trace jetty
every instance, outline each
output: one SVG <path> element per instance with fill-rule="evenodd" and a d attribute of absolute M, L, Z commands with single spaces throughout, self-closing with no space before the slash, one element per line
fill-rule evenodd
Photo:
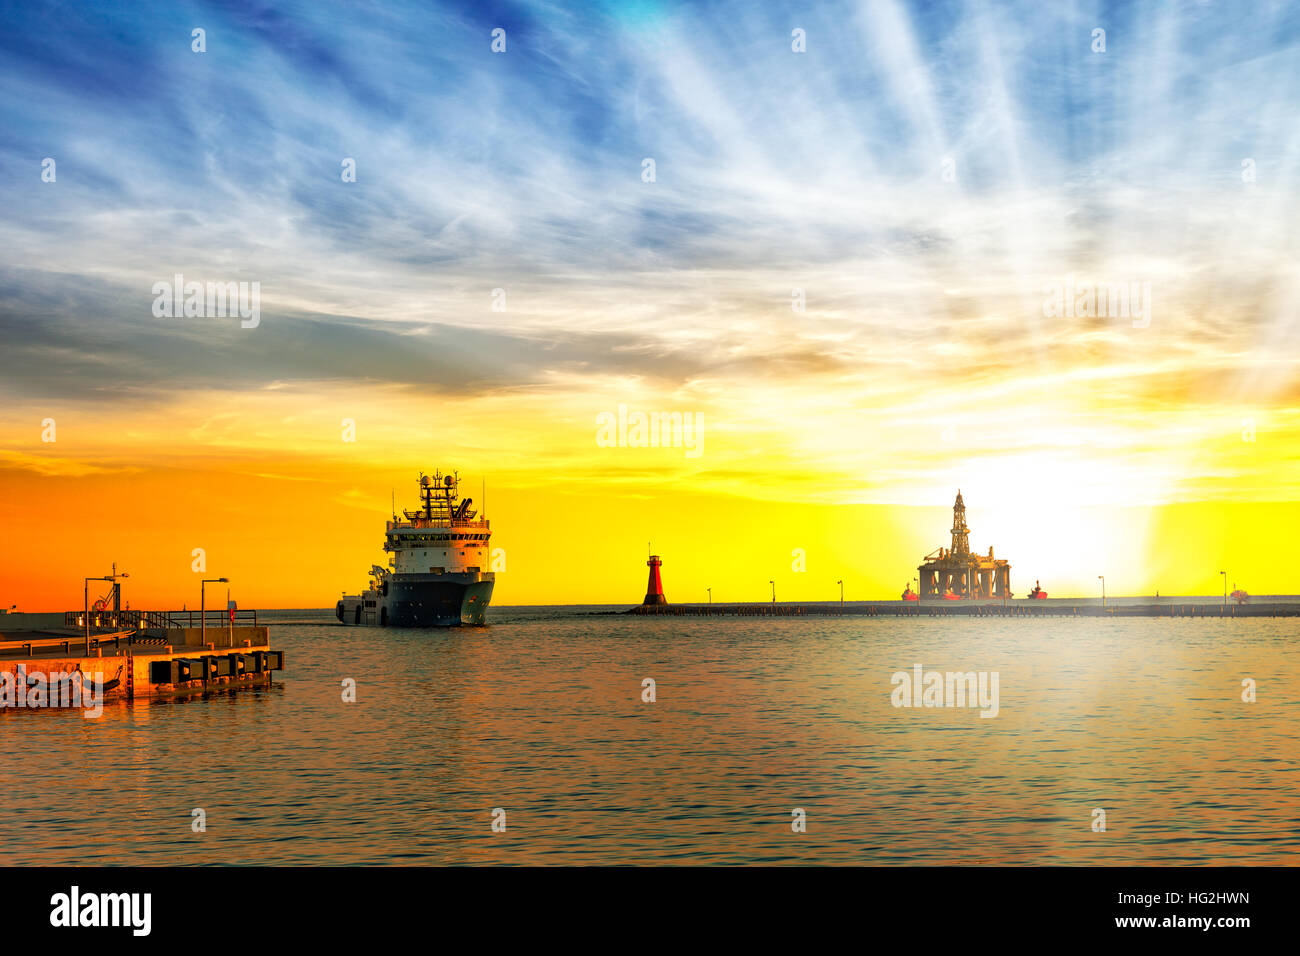
<path fill-rule="evenodd" d="M 1113 603 L 1103 606 L 1094 599 L 1072 601 L 1068 599 L 1038 600 L 1023 599 L 1004 601 L 910 601 L 793 603 L 637 605 L 624 613 L 645 616 L 723 616 L 770 617 L 833 616 L 935 618 L 963 617 L 986 618 L 1106 617 L 1223 618 L 1300 617 L 1300 603 L 1272 602 L 1237 604 L 1168 601 L 1159 603 Z"/>
<path fill-rule="evenodd" d="M 273 672 L 284 668 L 284 652 L 270 648 L 269 628 L 258 623 L 256 610 L 158 611 L 108 609 L 103 611 L 71 611 L 59 614 L 9 614 L 0 619 L 0 675 L 8 686 L 28 686 L 38 673 L 51 686 L 74 679 L 96 682 L 105 702 L 184 696 L 199 693 L 270 685 Z"/>

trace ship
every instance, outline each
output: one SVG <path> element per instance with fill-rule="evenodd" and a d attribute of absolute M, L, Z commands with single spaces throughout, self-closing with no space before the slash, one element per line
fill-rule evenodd
<path fill-rule="evenodd" d="M 336 616 L 343 624 L 394 627 L 442 627 L 483 624 L 495 583 L 495 572 L 488 569 L 491 532 L 489 522 L 472 508 L 472 498 L 459 499 L 459 475 L 437 471 L 431 476 L 421 473 L 418 480 L 421 506 L 387 522 L 383 548 L 389 555 L 389 566 L 372 565 L 369 587 L 359 595 L 344 595 L 336 604 Z"/>

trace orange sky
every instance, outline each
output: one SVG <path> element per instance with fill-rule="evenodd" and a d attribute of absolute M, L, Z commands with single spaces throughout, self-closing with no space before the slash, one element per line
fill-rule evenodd
<path fill-rule="evenodd" d="M 399 506 L 414 507 L 414 470 L 376 467 L 365 461 L 280 460 L 273 474 L 258 462 L 197 458 L 192 463 L 50 476 L 11 467 L 0 470 L 0 520 L 6 532 L 0 559 L 0 601 L 28 610 L 62 610 L 81 606 L 81 577 L 107 573 L 113 561 L 132 574 L 123 592 L 133 607 L 167 608 L 197 605 L 200 577 L 231 577 L 233 595 L 245 607 L 321 607 L 364 584 L 370 563 L 385 563 L 380 546 L 390 487 L 396 486 Z M 655 482 L 638 473 L 602 479 L 516 476 L 489 481 L 488 499 L 494 547 L 505 548 L 506 570 L 497 576 L 496 604 L 573 603 L 637 603 L 644 590 L 646 540 L 664 557 L 663 579 L 670 601 L 704 601 L 711 586 L 715 601 L 766 601 L 774 578 L 780 600 L 829 600 L 838 597 L 837 579 L 845 578 L 848 599 L 896 598 L 925 553 L 948 543 L 950 493 L 938 507 L 801 501 L 812 481 L 795 484 L 795 493 L 781 501 L 765 486 L 761 496 L 692 490 L 692 480 L 666 465 Z M 1096 595 L 1098 573 L 1106 573 L 1108 594 L 1219 593 L 1219 568 L 1254 593 L 1297 591 L 1285 529 L 1300 526 L 1300 503 L 1201 502 L 1142 507 L 1053 505 L 1050 493 L 1026 494 L 1022 505 L 993 489 L 965 485 L 972 547 L 1011 559 L 1013 590 L 1024 595 L 1037 577 L 1053 595 Z M 462 469 L 466 492 L 478 498 L 478 470 Z M 206 551 L 207 575 L 191 571 L 193 548 Z"/>
<path fill-rule="evenodd" d="M 788 23 L 689 7 L 614 9 L 574 27 L 565 19 L 496 57 L 472 24 L 439 21 L 436 68 L 421 35 L 367 15 L 303 12 L 301 44 L 238 25 L 201 57 L 163 35 L 61 14 L 60 28 L 38 30 L 77 70 L 55 69 L 56 55 L 27 58 L 5 73 L 16 155 L 31 165 L 0 182 L 0 603 L 52 610 L 80 605 L 82 576 L 127 568 L 132 604 L 174 608 L 198 600 L 193 548 L 246 606 L 329 606 L 379 562 L 390 489 L 410 508 L 419 470 L 458 469 L 471 496 L 486 477 L 495 546 L 507 549 L 495 603 L 635 602 L 642 596 L 646 540 L 662 555 L 669 600 L 767 600 L 833 599 L 841 577 L 851 598 L 896 598 L 925 554 L 947 544 L 954 491 L 965 492 L 973 547 L 1009 559 L 1016 594 L 1039 580 L 1052 595 L 1129 594 L 1220 593 L 1219 570 L 1253 593 L 1300 592 L 1290 554 L 1300 492 L 1300 158 L 1295 130 L 1294 44 L 1282 17 L 1248 22 L 1210 4 L 1120 18 L 1110 52 L 1097 51 L 1075 15 L 1047 5 L 1004 12 L 979 4 L 932 16 L 889 2 L 808 12 L 808 50 L 791 50 Z M 699 448 L 606 447 L 596 422 L 620 409 L 701 417 Z M 166 313 L 154 289 L 187 283 L 257 284 L 258 318 Z M 1133 290 L 1131 313 L 1098 310 L 1101 290 Z M 139 62 L 155 63 L 168 84 L 138 83 Z"/>
<path fill-rule="evenodd" d="M 833 600 L 841 577 L 852 599 L 896 598 L 926 553 L 949 544 L 950 504 L 958 487 L 965 493 L 973 549 L 1011 560 L 1013 592 L 1024 595 L 1038 579 L 1053 596 L 1097 595 L 1100 573 L 1110 594 L 1217 594 L 1220 569 L 1252 593 L 1299 593 L 1287 531 L 1299 526 L 1300 410 L 1285 351 L 1190 349 L 1184 336 L 1195 323 L 1176 314 L 1161 326 L 1085 323 L 1017 350 L 989 343 L 969 328 L 970 317 L 934 320 L 935 335 L 903 346 L 859 344 L 797 358 L 806 344 L 758 341 L 785 318 L 768 313 L 750 332 L 747 356 L 698 341 L 663 360 L 699 363 L 683 380 L 610 371 L 616 356 L 579 369 L 535 345 L 538 366 L 533 384 L 449 388 L 311 379 L 161 390 L 99 389 L 94 378 L 32 396 L 11 393 L 0 415 L 0 603 L 33 611 L 79 607 L 82 577 L 107 573 L 113 560 L 132 574 L 125 594 L 136 607 L 172 608 L 198 601 L 192 550 L 204 548 L 209 577 L 226 576 L 243 607 L 323 607 L 364 586 L 371 563 L 386 563 L 380 547 L 392 489 L 399 507 L 414 507 L 417 472 L 457 468 L 471 497 L 486 477 L 494 546 L 506 549 L 494 603 L 636 603 L 643 593 L 647 540 L 662 557 L 668 598 L 680 600 L 762 601 L 773 578 L 781 600 Z M 697 421 L 693 442 L 674 447 L 610 447 L 598 425 L 620 408 L 687 414 Z M 205 332 L 219 346 L 247 335 L 278 334 L 269 317 L 257 331 L 222 325 Z"/>

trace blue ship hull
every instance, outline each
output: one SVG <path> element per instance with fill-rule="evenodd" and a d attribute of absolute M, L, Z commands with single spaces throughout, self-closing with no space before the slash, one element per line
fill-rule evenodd
<path fill-rule="evenodd" d="M 494 585 L 494 573 L 467 572 L 446 574 L 403 574 L 390 576 L 378 589 L 368 590 L 359 596 L 346 596 L 336 604 L 336 616 L 344 624 L 398 627 L 441 627 L 484 624 Z"/>

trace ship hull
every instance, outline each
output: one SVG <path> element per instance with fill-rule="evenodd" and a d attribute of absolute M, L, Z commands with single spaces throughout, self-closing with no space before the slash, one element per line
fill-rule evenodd
<path fill-rule="evenodd" d="M 444 574 L 396 574 L 389 577 L 380 588 L 366 591 L 360 595 L 346 596 L 336 604 L 336 616 L 343 624 L 418 628 L 484 625 L 494 586 L 494 573 L 467 572 Z"/>

